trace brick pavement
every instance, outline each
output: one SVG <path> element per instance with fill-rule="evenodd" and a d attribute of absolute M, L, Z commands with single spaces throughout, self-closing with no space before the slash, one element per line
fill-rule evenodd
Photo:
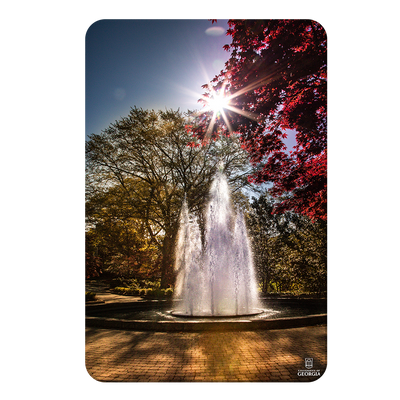
<path fill-rule="evenodd" d="M 298 376 L 298 370 L 308 371 L 305 367 L 304 358 L 312 357 L 314 364 L 311 370 L 319 370 L 322 375 L 326 368 L 327 344 L 326 338 L 327 332 L 326 326 L 308 327 L 278 330 L 237 332 L 145 332 L 116 330 L 97 328 L 86 328 L 86 368 L 93 378 L 100 381 L 129 382 L 185 381 L 192 382 L 196 381 L 213 382 L 253 381 L 264 382 L 294 381 L 299 382 L 316 380 L 319 376 Z"/>

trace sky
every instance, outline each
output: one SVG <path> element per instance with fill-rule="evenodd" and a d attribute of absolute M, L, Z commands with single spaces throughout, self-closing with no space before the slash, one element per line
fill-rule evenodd
<path fill-rule="evenodd" d="M 223 67 L 231 54 L 222 47 L 231 42 L 231 36 L 226 36 L 227 20 L 219 20 L 213 24 L 208 20 L 100 20 L 91 25 L 86 34 L 86 67 L 86 136 L 93 133 L 99 133 L 121 117 L 127 116 L 131 107 L 159 110 L 171 109 L 184 111 L 203 108 L 198 100 L 204 92 L 201 86 L 209 82 Z"/>
<path fill-rule="evenodd" d="M 92 24 L 86 32 L 85 55 L 86 85 L 85 89 L 86 105 L 85 132 L 87 137 L 93 133 L 98 134 L 112 123 L 128 115 L 131 107 L 159 110 L 171 109 L 184 111 L 203 108 L 198 101 L 204 91 L 201 86 L 207 83 L 224 68 L 224 64 L 230 58 L 230 52 L 223 49 L 224 44 L 230 44 L 232 38 L 226 35 L 229 20 L 218 20 L 213 24 L 208 19 L 198 20 L 191 19 L 167 20 L 158 19 L 124 20 L 100 20 Z M 295 143 L 295 132 L 287 130 L 288 139 L 284 140 L 289 152 Z"/>

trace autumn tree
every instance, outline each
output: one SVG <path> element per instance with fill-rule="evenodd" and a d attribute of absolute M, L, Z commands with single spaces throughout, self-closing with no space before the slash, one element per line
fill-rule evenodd
<path fill-rule="evenodd" d="M 310 20 L 229 20 L 227 35 L 231 36 L 232 42 L 224 48 L 232 54 L 223 71 L 208 84 L 204 85 L 206 92 L 201 101 L 208 103 L 217 96 L 225 96 L 227 100 L 222 115 L 217 119 L 212 110 L 204 113 L 202 121 L 190 129 L 201 139 L 218 136 L 223 131 L 237 132 L 244 147 L 248 152 L 252 163 L 257 166 L 257 171 L 249 177 L 250 181 L 257 183 L 267 182 L 272 183 L 271 193 L 281 200 L 274 205 L 274 212 L 284 212 L 288 209 L 315 219 L 326 220 L 327 216 L 327 38 L 323 27 L 317 22 Z M 296 144 L 292 150 L 287 149 L 285 142 L 288 129 L 296 131 Z"/>
<path fill-rule="evenodd" d="M 119 186 L 114 186 L 103 192 L 99 191 L 90 195 L 86 203 L 86 218 L 87 226 L 86 237 L 87 271 L 92 272 L 95 260 L 100 267 L 101 272 L 110 272 L 115 276 L 126 278 L 148 279 L 156 277 L 160 271 L 161 256 L 158 247 L 147 233 L 146 225 L 142 220 L 135 218 L 134 211 L 131 206 L 126 200 L 126 191 Z"/>
<path fill-rule="evenodd" d="M 208 193 L 210 183 L 216 170 L 219 161 L 223 161 L 230 184 L 234 192 L 248 183 L 246 177 L 251 170 L 247 153 L 242 149 L 237 137 L 223 138 L 217 141 L 211 140 L 204 146 L 198 146 L 184 127 L 190 122 L 190 115 L 184 115 L 178 111 L 157 112 L 135 108 L 131 109 L 129 115 L 112 124 L 99 134 L 90 135 L 86 149 L 87 179 L 87 209 L 88 223 L 98 227 L 101 222 L 98 216 L 106 210 L 109 214 L 117 210 L 119 225 L 125 220 L 133 219 L 139 220 L 142 231 L 141 235 L 158 247 L 161 253 L 160 270 L 162 288 L 173 283 L 174 278 L 172 268 L 175 240 L 178 229 L 179 213 L 185 194 L 191 211 L 197 213 L 201 220 L 203 206 Z M 107 204 L 105 200 L 112 198 L 111 192 L 116 193 L 115 200 Z"/>
<path fill-rule="evenodd" d="M 103 272 L 103 267 L 102 269 L 103 264 L 101 259 L 98 254 L 98 249 L 95 236 L 94 238 L 88 231 L 85 236 L 85 278 L 88 279 L 99 277 Z"/>

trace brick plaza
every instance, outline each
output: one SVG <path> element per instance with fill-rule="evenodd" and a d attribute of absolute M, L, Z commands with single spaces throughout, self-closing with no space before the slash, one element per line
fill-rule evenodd
<path fill-rule="evenodd" d="M 318 372 L 313 375 L 307 372 L 319 371 L 321 377 L 327 365 L 327 325 L 271 330 L 218 332 L 147 332 L 117 330 L 86 327 L 86 367 L 90 375 L 98 381 L 110 382 L 199 382 L 233 382 L 237 381 L 256 382 L 306 382 L 318 379 Z M 305 369 L 305 358 L 313 358 L 312 370 Z M 300 371 L 306 371 L 305 375 L 298 375 Z"/>

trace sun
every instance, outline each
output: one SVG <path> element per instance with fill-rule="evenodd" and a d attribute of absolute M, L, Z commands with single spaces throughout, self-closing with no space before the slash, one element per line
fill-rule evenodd
<path fill-rule="evenodd" d="M 218 92 L 211 88 L 211 96 L 203 96 L 203 100 L 205 104 L 205 109 L 201 112 L 205 112 L 212 111 L 212 116 L 206 132 L 206 137 L 210 137 L 211 133 L 218 118 L 221 116 L 229 132 L 231 132 L 231 128 L 227 117 L 225 111 L 232 108 L 230 104 L 231 96 L 226 94 L 224 89 L 225 85 L 223 85 L 222 89 Z"/>
<path fill-rule="evenodd" d="M 207 104 L 209 109 L 213 111 L 216 114 L 223 112 L 223 110 L 229 106 L 229 101 L 230 99 L 222 94 L 220 94 L 214 93 L 212 97 L 208 100 Z"/>
<path fill-rule="evenodd" d="M 246 92 L 248 88 L 244 88 L 238 91 L 234 94 L 230 94 L 226 89 L 225 91 L 226 83 L 225 81 L 217 92 L 209 83 L 208 90 L 209 88 L 209 95 L 203 95 L 199 101 L 203 102 L 204 106 L 203 110 L 199 111 L 199 115 L 205 113 L 212 113 L 205 135 L 206 138 L 210 138 L 217 121 L 222 122 L 223 120 L 222 129 L 226 129 L 229 133 L 233 132 L 231 125 L 228 118 L 227 112 L 238 114 L 255 121 L 258 121 L 258 116 L 254 113 L 248 110 L 241 109 L 233 105 L 231 101 L 240 95 Z"/>

